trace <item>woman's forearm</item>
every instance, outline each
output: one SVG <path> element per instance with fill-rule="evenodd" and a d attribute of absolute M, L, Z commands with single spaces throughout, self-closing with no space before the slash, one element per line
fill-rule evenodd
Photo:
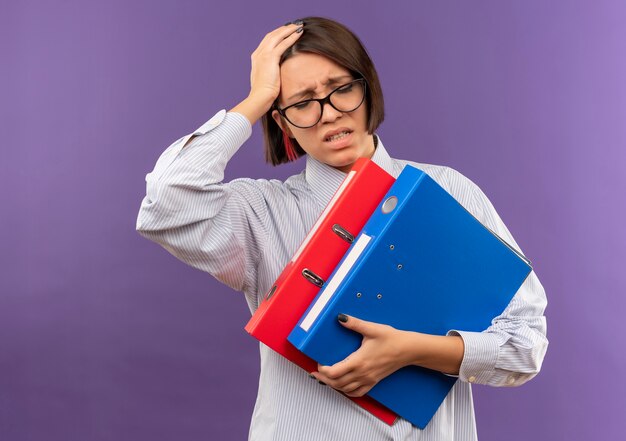
<path fill-rule="evenodd" d="M 464 346 L 463 339 L 459 336 L 446 336 L 432 335 L 407 331 L 398 331 L 402 344 L 406 365 L 415 365 L 453 375 L 458 375 L 464 352 Z"/>
<path fill-rule="evenodd" d="M 234 107 L 229 112 L 239 113 L 246 117 L 252 125 L 266 113 L 273 104 L 273 99 L 270 97 L 266 97 L 250 95 Z"/>

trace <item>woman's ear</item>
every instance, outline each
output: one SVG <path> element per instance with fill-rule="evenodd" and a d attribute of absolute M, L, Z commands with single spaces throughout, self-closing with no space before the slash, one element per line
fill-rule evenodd
<path fill-rule="evenodd" d="M 271 115 L 274 120 L 283 132 L 285 132 L 291 139 L 293 136 L 286 122 L 277 110 L 273 110 Z"/>

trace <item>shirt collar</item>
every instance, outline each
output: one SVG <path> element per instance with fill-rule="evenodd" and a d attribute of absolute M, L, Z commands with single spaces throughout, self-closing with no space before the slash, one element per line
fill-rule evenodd
<path fill-rule="evenodd" d="M 321 204 L 324 208 L 329 203 L 332 197 L 347 175 L 347 174 L 315 159 L 307 154 L 306 163 L 306 170 L 305 172 L 306 180 L 313 192 L 314 196 Z M 388 173 L 395 177 L 393 161 L 384 147 L 379 136 L 378 143 L 375 152 L 371 159 L 375 163 Z"/>

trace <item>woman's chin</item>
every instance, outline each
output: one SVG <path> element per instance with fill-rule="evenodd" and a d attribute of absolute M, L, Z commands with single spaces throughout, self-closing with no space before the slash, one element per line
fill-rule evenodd
<path fill-rule="evenodd" d="M 348 147 L 333 151 L 326 151 L 323 157 L 316 157 L 319 161 L 336 169 L 346 172 L 350 170 L 353 165 L 359 158 L 364 157 L 370 158 L 371 156 L 370 152 L 365 152 L 361 149 L 355 148 L 352 146 L 346 146 Z"/>
<path fill-rule="evenodd" d="M 337 169 L 342 171 L 347 172 L 351 169 L 354 163 L 359 159 L 359 155 L 351 155 L 340 160 L 338 159 L 331 162 L 327 162 L 327 164 Z"/>

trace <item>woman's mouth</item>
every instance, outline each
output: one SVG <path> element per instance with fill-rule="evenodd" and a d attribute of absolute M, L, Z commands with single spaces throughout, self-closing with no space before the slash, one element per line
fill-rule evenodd
<path fill-rule="evenodd" d="M 334 135 L 325 138 L 325 142 L 331 142 L 339 140 L 346 137 L 347 136 L 352 132 L 348 130 L 346 130 Z"/>

